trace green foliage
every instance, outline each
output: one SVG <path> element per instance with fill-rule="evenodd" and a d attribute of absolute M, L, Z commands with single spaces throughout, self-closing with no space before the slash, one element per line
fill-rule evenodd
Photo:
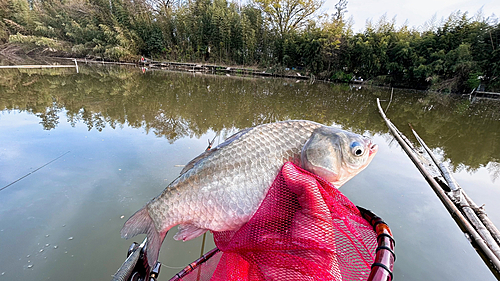
<path fill-rule="evenodd" d="M 322 6 L 323 1 L 319 0 L 252 0 L 255 4 L 267 17 L 267 21 L 274 31 L 282 38 L 290 33 L 302 27 L 307 24 L 307 20 L 311 18 L 314 13 Z"/>
<path fill-rule="evenodd" d="M 481 84 L 481 80 L 480 77 L 482 77 L 481 73 L 479 72 L 474 72 L 470 73 L 466 83 L 467 88 L 471 89 L 475 89 Z"/>
<path fill-rule="evenodd" d="M 349 82 L 354 78 L 354 75 L 350 73 L 346 73 L 342 71 L 337 71 L 332 75 L 331 80 L 332 80 L 336 82 L 348 83 Z"/>
<path fill-rule="evenodd" d="M 176 2 L 164 0 L 48 0 L 41 1 L 20 0 L 0 0 L 0 42 L 17 42 L 60 49 L 67 45 L 72 52 L 81 56 L 90 55 L 116 60 L 128 60 L 143 56 L 178 61 L 203 62 L 222 64 L 256 65 L 276 69 L 295 68 L 322 78 L 346 81 L 352 75 L 386 85 L 451 92 L 469 92 L 480 84 L 477 76 L 482 76 L 482 83 L 489 91 L 500 91 L 500 26 L 495 18 L 469 17 L 467 12 L 454 12 L 441 23 L 429 25 L 426 30 L 418 30 L 405 26 L 397 27 L 394 19 L 390 20 L 384 16 L 374 23 L 368 22 L 363 32 L 353 34 L 349 20 L 344 19 L 348 1 L 341 0 L 336 4 L 334 14 L 314 17 L 314 13 L 323 3 L 319 0 L 255 0 L 249 4 L 242 6 L 230 0 L 200 0 Z M 293 16 L 287 12 L 298 12 Z"/>
<path fill-rule="evenodd" d="M 375 79 L 396 86 L 426 89 L 431 88 L 438 91 L 455 92 L 469 92 L 478 85 L 477 76 L 482 75 L 492 91 L 499 88 L 492 82 L 499 74 L 493 74 L 493 66 L 497 60 L 492 59 L 495 53 L 493 38 L 489 34 L 495 28 L 487 23 L 492 19 L 479 18 L 468 18 L 467 13 L 455 12 L 442 25 L 431 30 L 418 31 L 410 29 L 406 26 L 396 29 L 393 21 L 387 21 L 384 17 L 376 24 L 368 24 L 365 31 L 348 38 L 346 43 L 343 47 L 343 65 L 350 71 L 366 79 Z"/>
<path fill-rule="evenodd" d="M 63 44 L 62 44 L 56 40 L 50 38 L 38 36 L 26 36 L 18 33 L 18 34 L 9 36 L 9 42 L 15 43 L 28 44 L 34 44 L 32 45 L 47 47 L 52 48 L 58 50 L 63 50 Z"/>
<path fill-rule="evenodd" d="M 104 56 L 108 58 L 110 58 L 117 61 L 124 59 L 130 58 L 131 56 L 131 54 L 128 49 L 118 46 L 114 46 L 116 47 L 106 48 L 106 50 L 104 52 Z"/>

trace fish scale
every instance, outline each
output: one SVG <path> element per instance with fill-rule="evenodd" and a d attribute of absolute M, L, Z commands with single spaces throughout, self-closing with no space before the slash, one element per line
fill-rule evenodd
<path fill-rule="evenodd" d="M 374 154 L 371 142 L 363 137 L 346 131 L 309 121 L 284 121 L 254 127 L 239 132 L 215 148 L 204 153 L 187 164 L 181 175 L 170 184 L 160 195 L 153 199 L 127 221 L 121 232 L 123 237 L 128 238 L 141 233 L 146 233 L 148 237 L 147 250 L 151 265 L 156 261 L 161 244 L 168 230 L 177 224 L 180 228 L 174 239 L 189 240 L 209 230 L 217 231 L 237 230 L 250 219 L 259 207 L 276 176 L 284 163 L 290 161 L 297 165 L 306 165 L 304 168 L 330 179 L 332 183 L 340 185 L 367 166 Z M 367 153 L 361 157 L 354 157 L 351 152 L 353 143 L 359 143 Z M 333 167 L 345 167 L 346 171 L 330 171 Z M 330 167 L 327 164 L 333 161 L 337 164 Z M 316 159 L 318 155 L 326 160 Z M 344 178 L 335 179 L 335 175 Z"/>

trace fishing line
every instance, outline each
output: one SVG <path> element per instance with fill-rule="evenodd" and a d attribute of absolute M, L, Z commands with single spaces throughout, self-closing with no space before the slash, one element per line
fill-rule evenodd
<path fill-rule="evenodd" d="M 171 269 L 183 269 L 187 266 L 170 266 L 162 263 L 161 266 L 161 267 L 165 267 Z"/>
<path fill-rule="evenodd" d="M 12 185 L 21 180 L 25 178 L 35 172 L 39 170 L 57 160 L 61 158 L 65 155 L 69 153 L 71 151 L 67 151 L 58 157 L 50 161 L 34 170 L 18 179 L 1 188 L 0 187 L 0 191 L 1 191 Z"/>

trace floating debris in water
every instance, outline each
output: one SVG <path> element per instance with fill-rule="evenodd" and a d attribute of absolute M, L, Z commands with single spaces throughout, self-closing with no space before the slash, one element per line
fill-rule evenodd
<path fill-rule="evenodd" d="M 119 218 L 123 219 L 124 217 L 124 215 L 123 215 Z"/>
<path fill-rule="evenodd" d="M 74 238 L 73 237 L 69 237 L 68 240 L 73 240 Z"/>
<path fill-rule="evenodd" d="M 63 253 L 67 254 L 69 252 L 66 251 Z"/>
<path fill-rule="evenodd" d="M 5 275 L 5 272 L 2 272 L 1 275 Z"/>
<path fill-rule="evenodd" d="M 62 227 L 65 227 L 67 225 L 63 224 Z"/>
<path fill-rule="evenodd" d="M 40 249 L 39 252 L 43 252 L 44 250 L 45 249 Z"/>
<path fill-rule="evenodd" d="M 45 237 L 49 237 L 49 234 L 46 234 Z"/>
<path fill-rule="evenodd" d="M 54 245 L 53 248 L 56 249 L 59 247 L 56 245 Z"/>
<path fill-rule="evenodd" d="M 33 264 L 31 264 L 26 267 L 31 268 L 33 267 Z"/>
<path fill-rule="evenodd" d="M 29 253 L 26 257 L 27 258 L 31 257 L 30 256 Z"/>
<path fill-rule="evenodd" d="M 44 247 L 49 247 L 51 245 L 48 243 L 44 245 L 46 246 Z"/>

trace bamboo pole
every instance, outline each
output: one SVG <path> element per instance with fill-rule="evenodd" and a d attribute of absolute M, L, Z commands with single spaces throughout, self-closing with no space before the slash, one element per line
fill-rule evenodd
<path fill-rule="evenodd" d="M 500 260 L 500 246 L 498 241 L 500 240 L 500 234 L 497 229 L 482 210 L 480 210 L 470 197 L 468 197 L 464 190 L 458 184 L 447 167 L 435 157 L 433 153 L 417 133 L 411 125 L 410 125 L 412 132 L 418 141 L 426 151 L 440 171 L 452 191 L 449 196 L 463 211 L 471 223 L 475 228 L 488 246 Z M 477 212 L 481 212 L 483 216 L 481 218 Z"/>
<path fill-rule="evenodd" d="M 54 68 L 77 68 L 77 66 L 73 65 L 14 65 L 10 66 L 0 66 L 0 69 L 35 69 Z"/>
<path fill-rule="evenodd" d="M 465 193 L 463 195 L 470 205 L 470 206 L 478 216 L 492 235 L 499 245 L 500 245 L 500 232 L 496 226 L 492 222 L 484 211 L 482 207 L 478 207 L 472 199 Z"/>
<path fill-rule="evenodd" d="M 420 162 L 415 152 L 411 149 L 409 144 L 402 138 L 403 134 L 395 126 L 386 116 L 382 109 L 379 99 L 377 97 L 377 104 L 379 112 L 392 134 L 421 173 L 444 205 L 455 221 L 462 230 L 464 232 L 468 234 L 474 247 L 483 259 L 485 263 L 498 280 L 500 280 L 500 261 L 487 245 L 471 224 L 464 216 L 442 189 L 441 187 Z"/>

